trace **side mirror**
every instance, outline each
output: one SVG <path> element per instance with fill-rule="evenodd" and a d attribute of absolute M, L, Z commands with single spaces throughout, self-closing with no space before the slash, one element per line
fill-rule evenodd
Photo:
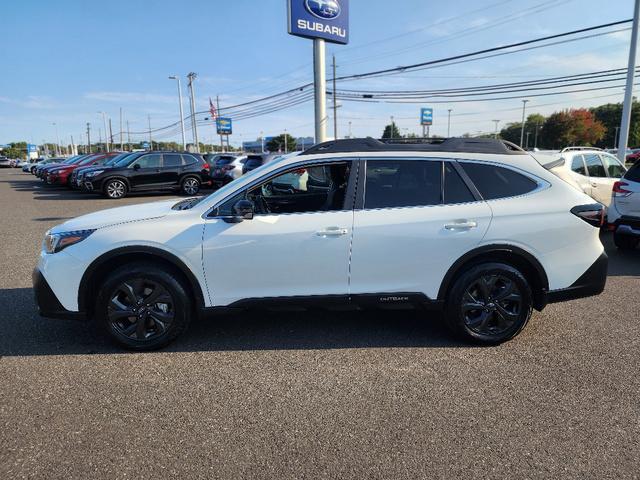
<path fill-rule="evenodd" d="M 238 221 L 248 220 L 252 220 L 254 216 L 254 204 L 250 201 L 245 199 L 241 199 L 234 205 L 233 209 L 235 216 Z"/>
<path fill-rule="evenodd" d="M 140 164 L 135 164 L 133 168 L 133 169 L 137 171 L 138 169 L 139 171 L 141 167 Z"/>

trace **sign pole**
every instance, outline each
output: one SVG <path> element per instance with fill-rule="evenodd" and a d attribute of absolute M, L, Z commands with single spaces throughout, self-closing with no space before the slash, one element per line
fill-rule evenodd
<path fill-rule="evenodd" d="M 315 131 L 316 143 L 326 142 L 326 62 L 325 40 L 320 38 L 313 38 L 314 64 L 314 79 L 315 101 Z"/>

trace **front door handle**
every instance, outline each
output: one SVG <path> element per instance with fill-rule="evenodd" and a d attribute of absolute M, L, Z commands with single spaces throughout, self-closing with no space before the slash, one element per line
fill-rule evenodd
<path fill-rule="evenodd" d="M 317 231 L 316 234 L 317 236 L 326 237 L 330 237 L 340 236 L 344 235 L 348 233 L 348 230 L 346 228 L 336 227 L 328 227 L 324 229 Z"/>
<path fill-rule="evenodd" d="M 597 187 L 599 185 L 595 182 L 591 182 L 591 186 L 593 187 Z"/>
<path fill-rule="evenodd" d="M 477 222 L 473 221 L 465 221 L 461 222 L 456 222 L 448 224 L 445 224 L 445 229 L 453 231 L 454 230 L 469 230 L 477 227 L 478 226 Z"/>

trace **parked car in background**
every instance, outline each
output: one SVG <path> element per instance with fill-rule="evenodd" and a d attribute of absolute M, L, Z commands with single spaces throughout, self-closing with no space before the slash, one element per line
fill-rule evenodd
<path fill-rule="evenodd" d="M 622 165 L 616 157 L 601 150 L 588 147 L 569 147 L 561 151 L 559 156 L 539 155 L 534 153 L 533 156 L 549 170 L 576 188 L 582 191 L 607 207 L 611 204 L 611 191 L 614 183 L 620 179 L 626 172 L 626 167 Z"/>
<path fill-rule="evenodd" d="M 242 174 L 245 174 L 261 166 L 270 162 L 281 155 L 275 154 L 249 154 L 242 168 Z"/>
<path fill-rule="evenodd" d="M 130 152 L 124 152 L 117 155 L 103 158 L 88 166 L 79 166 L 78 168 L 74 169 L 70 176 L 70 186 L 75 189 L 82 189 L 84 179 L 84 175 L 91 171 L 106 167 L 109 167 L 114 165 L 123 159 L 134 153 Z"/>
<path fill-rule="evenodd" d="M 0 156 L 0 167 L 11 167 L 11 160 L 5 156 Z"/>
<path fill-rule="evenodd" d="M 640 242 L 640 160 L 638 160 L 626 173 L 620 180 L 614 183 L 612 194 L 612 199 L 611 206 L 609 210 L 608 219 L 614 230 L 614 241 L 616 246 L 621 249 L 635 249 Z"/>
<path fill-rule="evenodd" d="M 214 186 L 221 187 L 242 176 L 244 163 L 247 161 L 247 156 L 219 155 L 212 166 L 211 173 L 211 178 Z"/>
<path fill-rule="evenodd" d="M 52 162 L 48 162 L 42 165 L 38 165 L 35 170 L 34 175 L 44 181 L 46 181 L 46 174 L 49 169 L 54 168 L 58 166 L 72 164 L 80 161 L 90 155 L 77 155 L 66 159 L 64 158 L 55 158 Z"/>
<path fill-rule="evenodd" d="M 626 163 L 634 164 L 636 161 L 640 160 L 640 149 L 634 149 L 630 151 L 629 151 L 626 156 Z"/>
<path fill-rule="evenodd" d="M 199 192 L 202 185 L 211 183 L 209 166 L 199 154 L 184 152 L 147 152 L 128 156 L 122 161 L 113 166 L 90 171 L 84 175 L 84 186 L 86 190 L 104 194 L 107 198 L 118 199 L 124 197 L 130 192 L 170 190 L 179 191 L 186 195 L 195 195 Z"/>
<path fill-rule="evenodd" d="M 55 163 L 59 163 L 65 159 L 59 158 L 47 158 L 45 159 L 39 159 L 32 163 L 29 168 L 29 172 L 32 174 L 37 176 L 36 174 L 39 167 L 41 167 Z"/>
<path fill-rule="evenodd" d="M 49 169 L 46 174 L 46 183 L 52 185 L 62 185 L 71 187 L 71 175 L 74 170 L 82 166 L 92 166 L 98 164 L 104 163 L 105 160 L 117 156 L 119 153 L 97 153 L 70 164 L 62 165 Z"/>
<path fill-rule="evenodd" d="M 318 305 L 337 308 L 429 309 L 442 312 L 446 325 L 461 339 L 490 346 L 513 338 L 526 326 L 534 309 L 541 310 L 548 304 L 602 293 L 607 277 L 607 257 L 599 237 L 604 207 L 546 170 L 528 154 L 513 144 L 493 139 L 450 139 L 433 144 L 398 145 L 370 139 L 351 139 L 320 144 L 295 157 L 276 160 L 205 197 L 175 200 L 111 209 L 72 219 L 47 231 L 33 280 L 35 294 L 41 315 L 57 318 L 94 319 L 113 340 L 130 349 L 147 350 L 163 347 L 184 332 L 195 315 L 257 307 L 300 307 Z M 272 185 L 291 183 L 279 177 L 302 171 L 309 173 L 306 186 L 279 192 Z M 162 169 L 165 154 L 150 153 L 133 161 L 126 169 L 130 174 L 141 161 Z"/>

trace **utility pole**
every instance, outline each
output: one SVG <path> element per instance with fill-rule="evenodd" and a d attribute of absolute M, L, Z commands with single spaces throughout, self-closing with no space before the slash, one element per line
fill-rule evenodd
<path fill-rule="evenodd" d="M 617 126 L 615 128 L 614 146 L 614 147 L 612 148 L 617 149 L 618 136 L 618 132 L 620 128 L 621 127 Z"/>
<path fill-rule="evenodd" d="M 130 132 L 129 120 L 126 121 L 127 127 L 127 150 L 130 151 L 131 151 L 131 147 Z"/>
<path fill-rule="evenodd" d="M 528 149 L 529 139 L 530 133 L 532 132 L 527 131 L 526 133 L 526 137 L 525 150 Z"/>
<path fill-rule="evenodd" d="M 102 112 L 98 112 L 102 114 L 104 127 L 106 144 L 106 150 L 104 151 L 110 151 L 110 147 L 108 139 L 108 132 L 107 128 L 106 115 L 104 111 Z"/>
<path fill-rule="evenodd" d="M 349 128 L 349 138 L 352 138 L 352 122 L 350 121 L 348 122 Z"/>
<path fill-rule="evenodd" d="M 494 136 L 497 140 L 498 136 L 498 125 L 500 121 L 499 119 L 494 119 L 496 120 L 492 120 L 495 124 L 495 131 Z"/>
<path fill-rule="evenodd" d="M 150 150 L 153 151 L 152 130 L 151 132 L 151 122 L 150 115 L 148 115 L 148 122 L 149 134 Z"/>
<path fill-rule="evenodd" d="M 539 121 L 537 121 L 536 124 L 535 134 L 534 141 L 534 149 L 537 149 L 538 136 L 539 130 Z"/>
<path fill-rule="evenodd" d="M 113 135 L 111 118 L 109 118 L 109 137 L 111 146 L 113 149 L 113 143 L 114 145 L 113 139 Z M 105 134 L 106 136 L 106 133 Z"/>
<path fill-rule="evenodd" d="M 98 145 L 101 145 L 103 143 L 102 140 L 102 131 L 100 127 L 99 126 L 98 133 L 98 141 L 99 139 Z M 100 150 L 99 146 L 98 148 L 98 152 Z M 106 152 L 106 149 L 102 151 Z M 105 148 L 104 145 L 103 148 Z"/>
<path fill-rule="evenodd" d="M 122 107 L 120 107 L 120 145 L 121 151 L 124 151 L 124 144 L 123 125 L 123 120 Z"/>
<path fill-rule="evenodd" d="M 327 119 L 326 110 L 326 58 L 325 39 L 313 38 L 314 66 L 314 99 L 315 121 L 315 139 L 316 143 L 321 143 L 326 141 L 326 123 Z"/>
<path fill-rule="evenodd" d="M 219 118 L 220 114 L 219 95 L 216 95 L 216 103 L 217 115 Z M 224 135 L 220 134 L 220 142 L 221 152 L 224 150 L 223 145 L 223 136 Z"/>
<path fill-rule="evenodd" d="M 336 81 L 336 64 L 335 55 L 332 56 L 333 62 L 333 96 L 333 104 L 334 136 L 334 140 L 338 140 L 338 132 L 337 109 L 337 104 Z"/>
<path fill-rule="evenodd" d="M 90 128 L 90 123 L 88 122 L 86 123 L 87 129 L 87 153 L 90 154 L 91 152 L 91 147 Z"/>
<path fill-rule="evenodd" d="M 390 138 L 393 140 L 394 138 L 395 125 L 394 116 L 390 116 L 391 124 Z"/>
<path fill-rule="evenodd" d="M 447 134 L 447 138 L 450 138 L 451 117 L 451 115 L 452 109 L 448 109 L 448 121 Z"/>
<path fill-rule="evenodd" d="M 262 131 L 260 132 L 261 144 L 261 153 L 265 154 L 264 132 Z"/>
<path fill-rule="evenodd" d="M 287 136 L 287 131 L 285 128 L 284 133 L 284 153 L 286 154 L 288 153 Z"/>
<path fill-rule="evenodd" d="M 71 140 L 71 150 L 72 155 L 77 155 L 77 150 L 74 142 L 73 135 L 70 136 Z"/>
<path fill-rule="evenodd" d="M 199 153 L 200 151 L 197 131 L 196 118 L 196 105 L 194 93 L 193 83 L 198 74 L 191 72 L 186 76 L 189 80 L 189 85 L 191 101 L 192 124 L 193 138 L 194 143 L 196 152 Z"/>
<path fill-rule="evenodd" d="M 634 5 L 634 13 L 630 48 L 624 101 L 622 117 L 621 121 L 617 155 L 620 162 L 624 165 L 626 161 L 626 152 L 627 148 L 633 102 L 633 88 L 636 65 L 636 57 L 640 11 L 640 0 L 635 0 Z"/>
<path fill-rule="evenodd" d="M 522 120 L 522 124 L 521 133 L 520 146 L 522 149 L 524 140 L 525 121 L 526 103 L 530 101 L 525 99 L 521 101 L 523 102 Z"/>
<path fill-rule="evenodd" d="M 56 137 L 56 156 L 60 156 L 61 154 L 59 137 L 57 125 L 55 122 L 51 124 L 55 127 Z"/>
<path fill-rule="evenodd" d="M 186 137 L 184 121 L 183 100 L 181 90 L 181 81 L 179 76 L 174 75 L 167 78 L 177 80 L 177 83 L 179 102 L 180 119 L 181 127 L 182 140 L 183 146 L 183 150 L 186 151 Z"/>

